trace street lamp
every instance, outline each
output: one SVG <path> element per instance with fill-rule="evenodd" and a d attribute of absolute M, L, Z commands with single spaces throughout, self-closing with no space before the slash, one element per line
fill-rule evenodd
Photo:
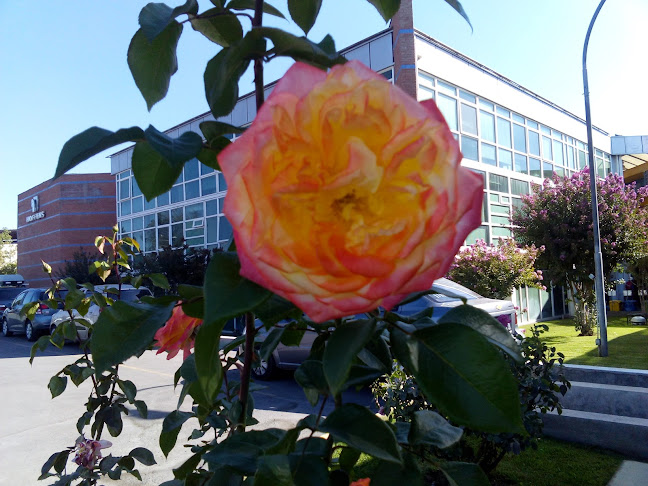
<path fill-rule="evenodd" d="M 588 145 L 588 151 L 590 182 L 590 187 L 592 203 L 593 234 L 594 244 L 595 276 L 595 285 L 597 308 L 599 335 L 597 342 L 599 349 L 599 356 L 604 357 L 608 356 L 607 321 L 604 293 L 604 282 L 601 247 L 600 246 L 600 238 L 599 219 L 596 184 L 596 172 L 594 162 L 594 154 L 592 126 L 590 107 L 588 79 L 586 62 L 587 58 L 587 51 L 590 35 L 598 15 L 606 0 L 601 0 L 591 20 L 586 36 L 583 51 L 582 64 Z"/>

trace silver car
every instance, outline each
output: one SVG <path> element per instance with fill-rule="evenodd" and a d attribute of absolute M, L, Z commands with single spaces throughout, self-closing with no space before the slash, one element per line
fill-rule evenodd
<path fill-rule="evenodd" d="M 107 285 L 98 285 L 94 286 L 94 291 L 101 293 L 114 300 L 121 300 L 127 302 L 135 302 L 144 296 L 151 296 L 152 294 L 148 288 L 142 287 L 136 288 L 130 285 L 122 285 L 119 295 L 116 292 L 117 286 L 112 283 Z M 77 310 L 72 310 L 78 334 L 79 340 L 84 341 L 89 338 L 89 328 L 78 321 L 84 321 L 89 325 L 95 324 L 101 311 L 100 307 L 93 303 L 89 308 L 85 316 L 81 316 Z M 50 333 L 53 333 L 57 326 L 70 319 L 69 311 L 62 310 L 53 314 L 49 325 Z M 86 289 L 81 289 L 89 295 L 92 292 Z M 108 289 L 114 289 L 114 291 L 108 292 Z"/>
<path fill-rule="evenodd" d="M 20 311 L 27 305 L 34 302 L 45 301 L 49 298 L 46 294 L 47 289 L 41 288 L 28 288 L 19 293 L 11 303 L 4 311 L 2 315 L 2 332 L 4 336 L 9 336 L 15 333 L 20 334 L 24 334 L 28 341 L 35 341 L 39 334 L 43 334 L 49 331 L 52 314 L 58 310 L 50 307 L 44 303 L 40 303 L 37 308 L 34 316 L 30 319 Z"/>
<path fill-rule="evenodd" d="M 516 314 L 514 306 L 511 301 L 486 298 L 474 292 L 459 284 L 444 278 L 440 278 L 433 283 L 432 290 L 436 293 L 425 295 L 412 302 L 391 310 L 404 316 L 411 316 L 427 308 L 433 308 L 432 318 L 436 320 L 448 312 L 453 308 L 463 304 L 463 299 L 470 305 L 484 310 L 494 317 L 512 332 L 516 332 Z M 286 346 L 280 343 L 268 360 L 255 360 L 252 372 L 257 379 L 271 379 L 276 373 L 278 369 L 296 369 L 302 362 L 308 358 L 312 344 L 317 336 L 316 332 L 306 331 L 299 346 Z M 266 333 L 263 328 L 257 340 L 264 340 Z"/>

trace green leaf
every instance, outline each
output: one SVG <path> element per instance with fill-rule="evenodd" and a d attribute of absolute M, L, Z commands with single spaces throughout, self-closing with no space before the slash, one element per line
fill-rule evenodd
<path fill-rule="evenodd" d="M 145 402 L 141 400 L 135 400 L 133 404 L 136 408 L 140 416 L 145 419 L 148 417 L 148 410 L 147 406 Z"/>
<path fill-rule="evenodd" d="M 217 55 L 208 62 L 204 75 L 204 79 L 206 98 L 212 112 L 215 117 L 227 115 L 232 111 L 238 100 L 239 94 L 238 82 L 253 58 L 263 56 L 266 51 L 266 42 L 255 31 L 259 29 L 250 32 L 240 41 L 227 48 L 222 49 Z"/>
<path fill-rule="evenodd" d="M 39 308 L 40 302 L 36 301 L 25 304 L 20 310 L 20 316 L 26 316 L 27 320 L 33 321 L 36 314 L 36 312 Z"/>
<path fill-rule="evenodd" d="M 241 40 L 243 36 L 243 30 L 240 22 L 234 14 L 224 12 L 221 8 L 214 8 L 204 12 L 199 16 L 191 16 L 191 24 L 194 30 L 198 31 L 211 41 L 223 47 L 227 47 L 234 43 Z"/>
<path fill-rule="evenodd" d="M 134 304 L 121 301 L 116 301 L 112 306 L 108 307 L 100 314 L 94 327 L 90 347 L 93 356 L 97 374 L 107 371 L 110 367 L 120 363 L 146 350 L 151 343 L 157 330 L 170 319 L 174 305 L 156 306 L 142 303 Z"/>
<path fill-rule="evenodd" d="M 392 349 L 396 357 L 415 378 L 426 399 L 437 407 L 454 422 L 482 431 L 497 433 L 503 432 L 526 433 L 521 418 L 517 385 L 508 365 L 501 354 L 480 334 L 469 327 L 450 324 L 441 324 L 415 331 L 411 336 L 392 328 L 391 337 Z"/>
<path fill-rule="evenodd" d="M 365 407 L 355 404 L 346 404 L 335 409 L 322 423 L 319 427 L 320 431 L 330 433 L 335 439 L 345 443 L 352 447 L 377 458 L 392 462 L 402 463 L 400 451 L 394 433 L 387 423 L 380 419 Z"/>
<path fill-rule="evenodd" d="M 223 122 L 213 121 L 207 121 L 200 123 L 199 127 L 205 139 L 209 144 L 213 140 L 229 134 L 239 134 L 243 133 L 243 129 Z"/>
<path fill-rule="evenodd" d="M 317 402 L 320 394 L 325 395 L 329 395 L 328 385 L 324 374 L 322 362 L 309 359 L 301 363 L 295 372 L 294 376 L 295 380 L 303 389 L 310 403 L 314 406 Z"/>
<path fill-rule="evenodd" d="M 67 378 L 58 376 L 52 376 L 49 382 L 48 387 L 50 391 L 53 399 L 63 393 L 66 387 L 67 383 Z"/>
<path fill-rule="evenodd" d="M 255 6 L 255 0 L 231 0 L 227 5 L 227 9 L 234 10 L 254 10 Z M 266 2 L 263 2 L 262 9 L 264 13 L 275 16 L 280 18 L 285 19 L 285 16 L 277 9 L 271 5 Z"/>
<path fill-rule="evenodd" d="M 180 166 L 197 155 L 202 148 L 202 137 L 193 131 L 184 132 L 180 137 L 174 139 L 150 125 L 145 132 L 145 137 L 152 148 L 156 151 L 172 166 Z"/>
<path fill-rule="evenodd" d="M 319 13 L 321 6 L 321 0 L 288 0 L 288 7 L 292 20 L 307 34 L 313 26 Z"/>
<path fill-rule="evenodd" d="M 129 402 L 134 403 L 137 392 L 137 387 L 132 381 L 128 380 L 118 380 L 117 382 L 120 388 L 124 394 L 127 398 Z"/>
<path fill-rule="evenodd" d="M 155 150 L 151 146 L 148 142 L 138 142 L 135 146 L 132 158 L 132 168 L 137 184 L 148 201 L 170 190 L 173 185 L 182 172 L 183 167 L 181 164 L 173 166 L 168 162 Z"/>
<path fill-rule="evenodd" d="M 164 274 L 158 273 L 151 274 L 146 275 L 151 281 L 154 286 L 161 288 L 165 290 L 169 290 L 170 286 L 167 278 Z"/>
<path fill-rule="evenodd" d="M 304 62 L 323 69 L 332 67 L 337 64 L 342 64 L 346 62 L 345 58 L 334 51 L 328 50 L 335 44 L 329 35 L 319 44 L 314 43 L 305 37 L 299 37 L 279 29 L 268 27 L 262 27 L 254 30 L 274 44 L 273 52 L 278 56 L 290 57 L 296 61 Z"/>
<path fill-rule="evenodd" d="M 204 287 L 205 303 L 205 322 L 221 321 L 222 327 L 227 320 L 250 311 L 270 297 L 271 293 L 262 287 L 240 276 L 240 263 L 236 254 L 227 252 L 220 252 L 213 255 L 206 270 Z"/>
<path fill-rule="evenodd" d="M 94 126 L 74 136 L 65 143 L 61 151 L 54 177 L 57 178 L 87 159 L 107 149 L 126 142 L 134 142 L 144 138 L 144 133 L 142 129 L 138 127 L 132 127 L 114 132 Z"/>
<path fill-rule="evenodd" d="M 362 386 L 369 385 L 386 373 L 382 370 L 381 370 L 361 365 L 352 365 L 347 378 L 342 388 L 345 389 L 352 386 Z"/>
<path fill-rule="evenodd" d="M 396 485 L 419 486 L 423 486 L 428 483 L 424 481 L 422 472 L 419 466 L 419 459 L 408 453 L 404 453 L 404 463 L 402 466 L 392 462 L 380 461 L 378 465 L 372 472 L 370 476 L 371 480 L 371 486 L 391 486 Z"/>
<path fill-rule="evenodd" d="M 264 340 L 259 350 L 259 355 L 262 360 L 266 361 L 269 359 L 273 352 L 281 341 L 282 336 L 284 332 L 284 328 L 273 328 L 267 335 Z"/>
<path fill-rule="evenodd" d="M 199 6 L 196 0 L 187 0 L 186 3 L 173 9 L 162 3 L 149 3 L 140 11 L 139 18 L 139 22 L 142 31 L 149 42 L 153 42 L 158 35 L 162 33 L 167 26 L 177 17 L 183 14 L 197 14 Z"/>
<path fill-rule="evenodd" d="M 177 72 L 178 67 L 176 53 L 177 44 L 182 31 L 182 25 L 174 20 L 150 43 L 141 28 L 136 32 L 129 45 L 127 58 L 128 64 L 136 84 L 146 102 L 149 111 L 159 101 L 165 97 L 168 90 L 171 76 Z"/>
<path fill-rule="evenodd" d="M 173 469 L 173 474 L 176 479 L 185 479 L 190 473 L 194 471 L 202 459 L 202 453 L 196 453 L 187 460 L 180 466 L 177 468 Z M 186 484 L 183 481 L 181 484 L 182 485 Z"/>
<path fill-rule="evenodd" d="M 368 2 L 374 6 L 378 11 L 385 21 L 389 21 L 396 13 L 400 6 L 400 0 L 368 0 Z"/>
<path fill-rule="evenodd" d="M 65 310 L 75 309 L 80 305 L 82 301 L 85 297 L 85 293 L 75 288 L 69 291 L 65 297 Z"/>
<path fill-rule="evenodd" d="M 340 468 L 350 473 L 360 457 L 361 452 L 351 447 L 344 447 L 341 452 L 339 458 L 339 462 Z"/>
<path fill-rule="evenodd" d="M 37 341 L 32 345 L 30 352 L 30 358 L 29 363 L 32 364 L 36 354 L 39 351 L 45 351 L 50 343 L 50 336 L 40 336 Z"/>
<path fill-rule="evenodd" d="M 477 331 L 489 341 L 501 349 L 520 364 L 523 360 L 520 347 L 511 334 L 502 324 L 484 310 L 466 304 L 455 307 L 437 321 L 441 324 L 446 323 L 458 323 L 469 327 Z"/>
<path fill-rule="evenodd" d="M 408 438 L 409 444 L 416 445 L 428 445 L 442 449 L 452 446 L 459 441 L 463 433 L 462 429 L 451 425 L 439 414 L 430 410 L 418 410 L 413 413 L 411 426 Z"/>
<path fill-rule="evenodd" d="M 116 437 L 120 435 L 123 428 L 123 423 L 120 411 L 116 405 L 112 405 L 103 410 L 103 413 L 98 413 L 106 425 L 109 432 L 111 436 Z"/>
<path fill-rule="evenodd" d="M 160 447 L 166 458 L 175 445 L 178 435 L 183 424 L 190 418 L 194 416 L 191 412 L 182 412 L 178 410 L 174 410 L 166 416 L 163 422 L 163 426 L 159 441 Z"/>
<path fill-rule="evenodd" d="M 138 447 L 130 451 L 131 452 L 127 455 L 138 461 L 144 465 L 149 466 L 156 464 L 156 462 L 153 453 L 149 450 L 142 447 Z"/>
<path fill-rule="evenodd" d="M 180 296 L 185 301 L 182 305 L 183 312 L 188 316 L 203 319 L 204 313 L 204 306 L 203 287 L 183 284 L 178 286 L 178 292 Z"/>
<path fill-rule="evenodd" d="M 291 465 L 294 471 L 294 482 L 295 486 L 316 486 L 327 485 L 332 486 L 332 483 L 329 483 L 329 477 L 327 465 L 322 458 L 327 454 L 323 452 L 320 457 L 308 454 L 304 455 L 295 453 L 290 455 Z M 312 438 L 310 442 L 315 442 L 315 438 Z"/>
<path fill-rule="evenodd" d="M 224 137 L 220 137 L 213 140 L 209 147 L 204 147 L 197 156 L 198 160 L 205 165 L 214 169 L 214 170 L 221 171 L 218 159 L 218 154 L 228 146 L 231 144 L 230 140 Z"/>
<path fill-rule="evenodd" d="M 349 322 L 345 322 L 337 328 L 331 336 L 327 344 L 324 352 L 323 365 L 323 369 L 332 394 L 335 396 L 341 391 L 344 384 L 347 379 L 353 361 L 372 336 L 376 325 L 375 320 L 370 319 L 368 320 L 358 320 Z"/>
<path fill-rule="evenodd" d="M 198 382 L 202 388 L 205 396 L 208 402 L 207 407 L 211 404 L 219 392 L 222 384 L 223 372 L 220 356 L 220 348 L 219 343 L 220 337 L 223 327 L 221 321 L 211 321 L 200 326 L 195 341 L 195 348 L 194 352 Z"/>
<path fill-rule="evenodd" d="M 273 293 L 270 298 L 257 307 L 255 309 L 255 314 L 266 326 L 270 326 L 276 324 L 280 321 L 286 319 L 297 319 L 304 315 L 302 311 L 289 301 Z"/>
<path fill-rule="evenodd" d="M 482 469 L 477 464 L 461 462 L 449 462 L 441 464 L 441 468 L 448 481 L 451 486 L 488 486 L 491 484 L 488 478 Z"/>
<path fill-rule="evenodd" d="M 461 15 L 466 21 L 469 25 L 471 29 L 471 33 L 473 31 L 473 27 L 467 14 L 458 0 L 445 0 L 448 5 L 449 5 Z"/>
<path fill-rule="evenodd" d="M 254 477 L 254 486 L 294 486 L 291 471 L 290 462 L 288 457 L 284 455 L 264 455 L 259 458 L 256 473 Z"/>

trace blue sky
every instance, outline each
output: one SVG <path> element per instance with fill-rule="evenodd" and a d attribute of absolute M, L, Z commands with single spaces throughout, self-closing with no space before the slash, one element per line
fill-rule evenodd
<path fill-rule="evenodd" d="M 186 25 L 178 49 L 179 71 L 172 79 L 168 96 L 148 112 L 127 68 L 126 49 L 138 26 L 136 17 L 146 1 L 33 0 L 26 2 L 0 1 L 0 227 L 16 228 L 18 194 L 52 177 L 62 145 L 72 136 L 94 124 L 112 130 L 137 124 L 144 128 L 151 124 L 162 130 L 207 111 L 202 82 L 203 67 L 216 52 L 216 47 Z M 581 65 L 582 46 L 587 26 L 599 0 L 546 0 L 539 2 L 512 0 L 461 0 L 474 26 L 474 31 L 442 0 L 414 0 L 416 27 L 430 35 L 578 115 L 584 116 Z M 608 0 L 600 15 L 591 38 L 588 63 L 594 123 L 613 134 L 648 135 L 648 105 L 645 25 L 648 21 L 648 4 L 643 0 Z M 340 49 L 387 27 L 378 14 L 365 0 L 324 0 L 321 14 L 309 37 L 318 42 L 327 32 L 332 34 Z M 74 172 L 110 172 L 108 151 L 79 166 Z M 289 64 L 275 60 L 267 66 L 266 81 L 278 78 Z M 246 72 L 241 85 L 241 93 L 251 91 L 251 74 Z M 268 19 L 268 23 L 297 32 L 288 22 Z M 269 0 L 274 5 L 287 14 L 286 0 Z M 201 0 L 201 11 L 210 7 L 210 2 Z M 167 2 L 173 7 L 183 2 L 178 0 Z"/>

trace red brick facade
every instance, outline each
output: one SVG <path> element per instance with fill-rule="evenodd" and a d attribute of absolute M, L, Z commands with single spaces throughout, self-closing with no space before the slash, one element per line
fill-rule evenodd
<path fill-rule="evenodd" d="M 108 173 L 98 174 L 66 174 L 55 180 L 48 180 L 18 195 L 18 271 L 32 287 L 47 286 L 51 283 L 42 269 L 41 259 L 50 264 L 55 275 L 65 262 L 73 258 L 73 254 L 81 248 L 88 253 L 95 252 L 94 240 L 97 235 L 110 234 L 116 222 L 116 187 L 114 176 Z M 32 199 L 38 197 L 37 209 L 32 207 Z"/>
<path fill-rule="evenodd" d="M 400 8 L 396 15 L 392 18 L 394 69 L 394 83 L 414 98 L 417 99 L 417 80 L 416 57 L 414 36 L 413 11 L 412 0 L 402 0 Z"/>

